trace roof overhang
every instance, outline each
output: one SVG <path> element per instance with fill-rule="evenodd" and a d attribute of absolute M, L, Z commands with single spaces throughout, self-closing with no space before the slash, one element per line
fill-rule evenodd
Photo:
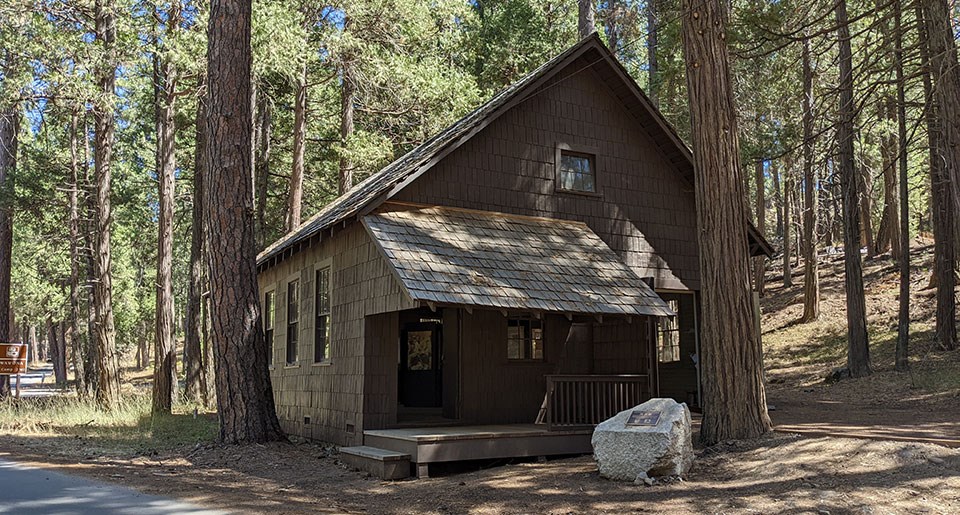
<path fill-rule="evenodd" d="M 671 316 L 676 313 L 584 223 L 442 207 L 430 207 L 413 210 L 384 212 L 363 216 L 362 222 L 408 296 L 414 301 L 432 305 L 468 306 L 509 311 L 552 312 L 570 314 L 642 316 Z"/>

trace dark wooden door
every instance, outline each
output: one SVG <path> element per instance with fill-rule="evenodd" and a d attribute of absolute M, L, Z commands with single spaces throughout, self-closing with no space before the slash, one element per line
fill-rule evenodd
<path fill-rule="evenodd" d="M 401 337 L 399 380 L 399 403 L 405 407 L 441 407 L 441 383 L 440 327 L 438 323 L 411 323 L 404 326 Z"/>

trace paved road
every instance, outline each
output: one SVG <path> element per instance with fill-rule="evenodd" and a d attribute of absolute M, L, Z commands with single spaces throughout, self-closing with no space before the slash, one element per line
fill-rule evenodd
<path fill-rule="evenodd" d="M 178 514 L 201 515 L 223 514 L 227 512 L 209 510 L 170 499 L 148 495 L 123 487 L 86 479 L 49 470 L 28 467 L 6 460 L 0 460 L 0 514 L 88 515 L 97 514 L 111 515 L 116 514 L 145 515 Z"/>

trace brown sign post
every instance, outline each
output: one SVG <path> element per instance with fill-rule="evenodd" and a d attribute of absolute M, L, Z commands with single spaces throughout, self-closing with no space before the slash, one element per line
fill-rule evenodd
<path fill-rule="evenodd" d="M 0 375 L 16 375 L 16 396 L 19 397 L 20 389 L 20 379 L 19 374 L 27 372 L 27 344 L 21 343 L 0 343 Z"/>

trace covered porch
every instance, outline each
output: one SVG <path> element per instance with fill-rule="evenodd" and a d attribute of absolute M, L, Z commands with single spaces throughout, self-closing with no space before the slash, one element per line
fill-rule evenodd
<path fill-rule="evenodd" d="M 363 223 L 407 294 L 420 308 L 365 317 L 363 446 L 390 450 L 408 458 L 424 474 L 429 463 L 475 459 L 586 453 L 593 425 L 650 398 L 657 392 L 657 318 L 675 316 L 675 312 L 584 223 L 446 208 L 428 208 L 385 212 L 364 216 Z"/>

